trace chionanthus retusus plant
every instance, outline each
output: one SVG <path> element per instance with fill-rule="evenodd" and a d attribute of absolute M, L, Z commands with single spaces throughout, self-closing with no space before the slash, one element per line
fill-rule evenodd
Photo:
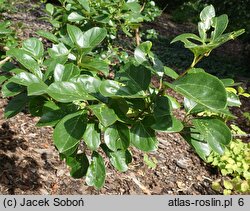
<path fill-rule="evenodd" d="M 223 43 L 242 34 L 244 30 L 223 34 L 228 24 L 228 19 L 226 15 L 216 17 L 214 9 L 211 5 L 204 8 L 200 15 L 201 20 L 198 25 L 199 35 L 191 34 L 184 34 L 175 38 L 172 42 L 181 41 L 194 53 L 194 60 L 190 67 L 180 75 L 162 63 L 151 51 L 152 43 L 148 41 L 142 43 L 134 50 L 134 56 L 128 57 L 126 61 L 110 66 L 109 60 L 102 59 L 101 52 L 95 50 L 107 36 L 107 32 L 105 28 L 94 27 L 84 32 L 76 26 L 68 24 L 63 39 L 48 32 L 42 34 L 53 42 L 53 46 L 45 50 L 41 41 L 36 38 L 30 38 L 24 41 L 20 48 L 14 48 L 7 51 L 7 56 L 11 57 L 18 63 L 18 67 L 9 70 L 9 75 L 2 87 L 2 96 L 11 98 L 5 110 L 5 118 L 11 118 L 27 106 L 31 115 L 41 117 L 36 126 L 50 126 L 54 128 L 53 141 L 61 156 L 71 168 L 71 175 L 76 178 L 86 177 L 86 184 L 100 188 L 104 185 L 106 172 L 103 155 L 109 158 L 111 164 L 119 171 L 124 172 L 128 169 L 128 164 L 132 161 L 131 146 L 145 152 L 156 151 L 158 146 L 156 131 L 171 133 L 179 132 L 195 150 L 201 158 L 205 160 L 212 150 L 222 155 L 225 147 L 231 140 L 231 133 L 225 122 L 227 119 L 235 117 L 229 112 L 228 107 L 241 105 L 236 95 L 230 93 L 226 87 L 233 86 L 234 82 L 230 79 L 221 80 L 199 68 L 194 68 L 203 56 L 208 56 L 211 51 Z M 184 120 L 177 119 L 173 114 L 173 109 L 178 109 L 181 105 L 165 91 L 170 88 L 184 96 L 184 105 L 186 113 Z M 151 83 L 152 76 L 157 76 L 159 83 L 159 87 Z M 167 77 L 172 78 L 173 82 L 169 83 L 163 79 Z"/>

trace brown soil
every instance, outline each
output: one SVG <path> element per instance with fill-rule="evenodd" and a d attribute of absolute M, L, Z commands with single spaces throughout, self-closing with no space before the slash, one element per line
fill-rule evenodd
<path fill-rule="evenodd" d="M 158 138 L 160 142 L 158 153 L 151 153 L 150 157 L 155 157 L 158 163 L 156 169 L 150 169 L 143 161 L 143 154 L 135 149 L 132 149 L 133 155 L 133 161 L 127 172 L 123 173 L 118 172 L 106 162 L 107 168 L 107 176 L 105 186 L 99 191 L 87 186 L 84 179 L 72 179 L 69 174 L 69 170 L 63 161 L 60 161 L 58 153 L 53 144 L 52 137 L 52 129 L 48 127 L 40 128 L 35 126 L 37 119 L 27 114 L 22 113 L 8 120 L 4 119 L 3 114 L 4 107 L 6 106 L 8 100 L 0 98 L 0 194 L 62 194 L 66 195 L 77 194 L 175 194 L 188 194 L 192 195 L 203 194 L 218 194 L 211 189 L 211 182 L 216 179 L 220 178 L 220 174 L 214 169 L 200 160 L 187 143 L 177 134 L 158 133 Z M 6 14 L 6 17 L 22 22 L 26 25 L 23 37 L 28 37 L 34 34 L 35 29 L 48 28 L 49 26 L 37 19 L 41 14 L 31 10 L 25 13 L 18 13 L 14 16 Z M 171 30 L 179 35 L 180 26 L 175 25 L 176 30 Z M 165 24 L 173 27 L 173 23 L 165 19 Z M 155 23 L 153 26 L 160 28 L 165 28 Z M 166 33 L 169 33 L 169 29 L 166 29 Z M 177 116 L 181 116 L 180 112 Z"/>

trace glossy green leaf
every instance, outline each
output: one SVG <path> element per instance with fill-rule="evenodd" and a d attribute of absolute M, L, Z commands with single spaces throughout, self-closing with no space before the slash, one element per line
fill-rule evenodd
<path fill-rule="evenodd" d="M 176 118 L 172 115 L 166 115 L 160 118 L 155 119 L 155 123 L 152 125 L 151 126 L 152 129 L 159 131 L 167 132 L 169 133 L 178 132 L 182 131 L 183 127 L 183 125 L 181 121 Z"/>
<path fill-rule="evenodd" d="M 146 96 L 145 92 L 141 90 L 136 86 L 132 83 L 126 85 L 115 81 L 110 80 L 106 80 L 101 83 L 99 90 L 102 95 L 106 97 L 111 97 L 115 98 L 119 97 L 130 98 L 145 98 Z"/>
<path fill-rule="evenodd" d="M 207 38 L 207 34 L 206 32 L 210 29 L 212 24 L 212 20 L 215 16 L 215 11 L 213 6 L 211 5 L 210 5 L 206 7 L 201 11 L 200 16 L 201 22 L 198 23 L 198 28 L 199 34 L 203 41 L 205 44 L 205 42 Z"/>
<path fill-rule="evenodd" d="M 137 90 L 147 90 L 151 81 L 151 72 L 149 69 L 142 65 L 136 66 L 130 63 L 124 67 L 123 72 L 122 70 L 119 74 L 118 72 L 119 81 L 125 84 L 133 85 Z"/>
<path fill-rule="evenodd" d="M 71 63 L 70 64 L 66 64 L 65 66 L 61 64 L 57 64 L 54 71 L 54 80 L 57 81 L 68 81 L 72 78 L 77 76 L 80 75 L 80 69 L 75 65 Z"/>
<path fill-rule="evenodd" d="M 106 129 L 104 133 L 104 140 L 109 149 L 113 150 L 111 151 L 123 150 L 127 149 L 129 147 L 130 143 L 130 133 L 128 128 L 125 124 L 117 122 L 118 123 L 116 123 L 112 125 L 107 128 Z"/>
<path fill-rule="evenodd" d="M 83 137 L 84 141 L 89 149 L 93 151 L 97 150 L 99 146 L 101 143 L 100 135 L 100 131 L 97 126 L 96 124 L 92 123 L 88 123 L 84 134 Z"/>
<path fill-rule="evenodd" d="M 92 72 L 94 72 L 94 74 L 99 73 L 97 72 L 102 72 L 106 77 L 109 73 L 109 64 L 105 61 L 101 60 L 98 58 L 92 58 L 91 60 L 83 61 L 81 65 L 81 68 L 83 68 Z"/>
<path fill-rule="evenodd" d="M 11 99 L 5 109 L 4 114 L 5 118 L 10 118 L 14 116 L 20 112 L 22 111 L 28 102 L 28 98 L 26 94 L 24 93 L 22 93 L 18 95 Z"/>
<path fill-rule="evenodd" d="M 129 1 L 125 3 L 124 2 L 123 9 L 130 10 L 136 13 L 140 13 L 141 7 L 141 6 L 138 2 L 134 1 Z"/>
<path fill-rule="evenodd" d="M 107 127 L 111 125 L 117 121 L 118 119 L 118 118 L 113 109 L 109 108 L 106 104 L 96 104 L 98 105 L 93 105 L 89 106 L 89 107 L 100 122 L 104 127 Z"/>
<path fill-rule="evenodd" d="M 68 46 L 72 49 L 78 45 L 72 40 L 68 31 L 67 26 L 66 28 L 67 32 L 64 36 L 62 33 L 60 40 L 60 43 L 62 43 L 66 46 Z M 76 29 L 80 30 L 79 32 L 82 30 L 79 28 Z"/>
<path fill-rule="evenodd" d="M 95 27 L 90 29 L 84 33 L 77 27 L 72 25 L 67 25 L 67 30 L 71 40 L 80 48 L 84 48 L 90 50 L 100 44 L 102 40 L 106 37 L 107 33 L 106 29 L 98 28 L 100 27 Z"/>
<path fill-rule="evenodd" d="M 67 156 L 73 154 L 76 150 L 85 131 L 85 130 L 87 123 L 87 118 L 86 111 L 81 111 L 65 116 L 56 126 L 53 135 L 54 143 L 57 148 L 59 152 Z"/>
<path fill-rule="evenodd" d="M 22 72 L 14 76 L 10 79 L 10 81 L 15 83 L 18 84 L 25 86 L 28 86 L 34 83 L 38 83 L 43 82 L 38 77 L 31 73 L 26 72 Z"/>
<path fill-rule="evenodd" d="M 204 138 L 212 149 L 216 152 L 220 154 L 223 154 L 224 150 L 224 145 L 225 145 L 229 144 L 232 138 L 231 132 L 230 130 L 225 123 L 218 119 L 210 118 L 202 118 L 198 119 L 193 119 L 192 121 L 194 125 L 196 128 Z"/>
<path fill-rule="evenodd" d="M 168 67 L 164 66 L 164 74 L 174 79 L 177 79 L 179 76 L 174 70 Z"/>
<path fill-rule="evenodd" d="M 114 26 L 114 22 L 111 20 L 109 15 L 107 14 L 101 14 L 96 16 L 95 17 L 96 21 L 99 23 L 110 24 L 108 25 Z"/>
<path fill-rule="evenodd" d="M 109 104 L 112 109 L 114 109 L 115 112 L 119 119 L 118 121 L 129 124 L 134 124 L 135 122 L 135 121 L 127 116 L 127 114 L 129 110 L 129 106 L 127 101 L 123 98 L 120 98 L 116 99 L 109 99 Z"/>
<path fill-rule="evenodd" d="M 204 69 L 200 68 L 192 68 L 188 70 L 188 73 L 205 73 Z"/>
<path fill-rule="evenodd" d="M 47 94 L 47 90 L 48 86 L 45 83 L 41 82 L 39 83 L 34 83 L 30 84 L 27 88 L 28 94 L 28 96 L 41 95 L 45 94 L 46 92 Z"/>
<path fill-rule="evenodd" d="M 24 90 L 24 87 L 15 83 L 14 83 L 10 81 L 6 81 L 2 86 L 1 92 L 2 92 L 3 97 L 11 97 L 16 95 L 20 93 Z"/>
<path fill-rule="evenodd" d="M 57 81 L 59 82 L 55 82 L 50 85 L 47 90 L 48 94 L 57 101 L 66 103 L 67 102 L 71 102 L 75 100 L 94 100 L 95 98 L 87 94 L 87 93 L 82 87 L 75 83 L 69 82 Z"/>
<path fill-rule="evenodd" d="M 81 153 L 82 154 L 77 154 L 73 156 L 66 157 L 66 161 L 67 165 L 71 167 L 70 175 L 74 178 L 81 178 L 86 175 L 89 166 L 89 162 L 87 156 L 85 154 Z"/>
<path fill-rule="evenodd" d="M 147 61 L 147 57 L 146 57 L 149 52 L 150 52 L 152 45 L 153 44 L 149 41 L 147 41 L 142 43 L 138 46 L 137 46 L 134 52 L 134 56 L 136 61 L 140 64 L 141 64 L 146 61 Z"/>
<path fill-rule="evenodd" d="M 71 25 L 68 24 L 67 27 L 67 31 L 72 42 L 78 46 L 79 48 L 83 48 L 84 46 L 84 37 L 82 32 L 78 27 Z"/>
<path fill-rule="evenodd" d="M 21 49 L 10 49 L 7 53 L 8 56 L 12 56 L 16 58 L 18 62 L 19 62 L 26 68 L 35 75 L 40 78 L 44 77 L 43 76 L 43 75 L 38 64 L 31 56 L 27 54 L 25 50 Z"/>
<path fill-rule="evenodd" d="M 77 0 L 82 6 L 86 11 L 90 12 L 90 9 L 89 0 Z"/>
<path fill-rule="evenodd" d="M 215 18 L 215 10 L 213 6 L 214 5 L 211 5 L 207 6 L 201 11 L 200 16 L 201 21 L 205 22 L 212 19 L 214 16 Z"/>
<path fill-rule="evenodd" d="M 212 20 L 212 26 L 214 27 L 214 31 L 211 34 L 212 41 L 216 39 L 223 34 L 223 33 L 227 27 L 228 23 L 228 16 L 224 14 L 225 15 L 222 15 L 218 17 L 214 17 Z"/>
<path fill-rule="evenodd" d="M 153 112 L 155 120 L 155 124 L 152 120 L 150 122 L 154 125 L 151 125 L 151 129 L 152 128 L 155 130 L 159 130 L 163 131 L 168 129 L 168 128 L 172 126 L 172 121 L 171 114 L 172 116 L 171 109 L 171 104 L 167 97 L 160 96 L 158 97 L 157 97 L 154 103 L 154 110 Z M 146 121 L 145 119 L 144 121 Z"/>
<path fill-rule="evenodd" d="M 65 67 L 65 66 L 61 64 L 57 64 L 55 67 L 54 74 L 54 80 L 57 81 L 64 81 L 62 79 Z"/>
<path fill-rule="evenodd" d="M 39 39 L 35 38 L 30 38 L 26 40 L 25 40 L 22 45 L 22 49 L 23 49 L 29 53 L 30 55 L 36 59 L 40 59 L 43 55 L 44 53 L 44 49 L 43 44 Z"/>
<path fill-rule="evenodd" d="M 42 115 L 40 120 L 39 121 L 36 125 L 37 127 L 52 126 L 52 127 L 56 125 L 65 115 L 64 113 L 57 110 L 58 111 L 51 111 L 46 113 Z"/>
<path fill-rule="evenodd" d="M 62 26 L 61 25 L 60 21 L 58 21 L 55 19 L 49 21 L 54 28 L 58 28 Z"/>
<path fill-rule="evenodd" d="M 185 33 L 180 35 L 179 35 L 172 40 L 171 43 L 171 44 L 175 42 L 180 41 L 184 43 L 185 45 L 185 47 L 190 46 L 198 46 L 196 45 L 191 42 L 190 41 L 190 40 L 194 40 L 199 42 L 202 43 L 202 39 L 196 35 L 191 33 Z"/>
<path fill-rule="evenodd" d="M 173 84 L 169 86 L 172 88 L 183 95 L 187 98 L 189 98 L 197 103 L 205 106 L 212 109 L 222 109 L 226 107 L 227 101 L 227 94 L 224 86 L 222 82 L 217 78 L 207 73 L 203 73 L 202 72 L 198 73 L 191 73 L 184 76 L 173 82 Z"/>
<path fill-rule="evenodd" d="M 76 12 L 71 12 L 68 17 L 68 20 L 72 22 L 75 22 L 84 20 L 84 17 L 78 13 Z"/>
<path fill-rule="evenodd" d="M 52 78 L 54 73 L 55 68 L 57 64 L 62 64 L 64 65 L 68 60 L 68 56 L 62 56 L 54 58 L 49 58 L 44 61 L 43 66 L 44 64 L 47 68 L 46 73 L 45 71 L 44 78 L 45 80 L 48 79 Z"/>
<path fill-rule="evenodd" d="M 147 127 L 140 122 L 139 122 L 132 126 L 130 133 L 130 139 L 132 144 L 137 148 L 143 151 L 149 152 L 150 151 L 154 151 L 157 149 L 158 143 L 157 139 L 156 138 L 154 130 L 148 127 Z"/>
<path fill-rule="evenodd" d="M 110 159 L 111 163 L 118 171 L 123 172 L 127 171 L 128 169 L 128 164 L 131 162 L 132 158 L 132 157 L 129 151 L 127 149 L 126 151 L 118 150 L 120 151 L 110 152 Z"/>
<path fill-rule="evenodd" d="M 47 31 L 42 30 L 38 30 L 37 32 L 36 30 L 36 34 L 38 34 L 38 35 L 47 39 L 55 43 L 58 43 L 58 41 L 57 37 L 53 34 Z"/>
<path fill-rule="evenodd" d="M 161 97 L 157 97 L 154 104 L 154 113 L 153 111 L 154 116 L 154 120 L 147 120 L 151 122 L 151 126 L 150 127 L 155 130 L 167 132 L 178 132 L 182 130 L 183 128 L 183 126 L 180 120 L 176 119 L 172 114 L 172 106 L 171 108 L 172 103 L 171 102 L 168 98 L 164 96 L 159 96 Z"/>
<path fill-rule="evenodd" d="M 19 74 L 26 71 L 25 70 L 19 68 L 15 68 L 16 66 L 14 66 L 12 67 L 10 66 L 11 69 L 9 71 L 7 70 L 7 72 L 10 72 L 13 73 L 14 75 Z M 5 70 L 4 69 L 2 70 L 4 72 Z M 13 69 L 12 68 L 13 68 Z"/>
<path fill-rule="evenodd" d="M 38 97 L 34 97 L 29 100 L 29 111 L 32 116 L 42 116 L 43 112 L 44 103 L 45 104 L 47 103 L 46 98 L 45 98 L 41 96 L 36 96 Z"/>
<path fill-rule="evenodd" d="M 6 81 L 8 78 L 9 80 L 9 76 L 5 75 L 1 75 L 3 76 L 0 76 L 0 85 Z"/>
<path fill-rule="evenodd" d="M 204 138 L 196 128 L 185 128 L 183 132 L 182 134 L 181 132 L 182 137 L 194 148 L 196 152 L 202 159 L 206 161 L 206 158 L 210 155 L 211 151 L 211 149 L 208 144 Z"/>
<path fill-rule="evenodd" d="M 240 107 L 241 105 L 241 103 L 239 97 L 237 96 L 238 95 L 232 92 L 227 92 L 227 100 L 228 106 L 235 106 Z"/>
<path fill-rule="evenodd" d="M 105 179 L 106 175 L 106 171 L 104 161 L 102 157 L 97 152 L 93 152 L 92 156 L 92 160 L 88 169 L 86 176 L 86 182 L 89 186 L 93 186 L 97 188 L 98 189 L 100 189 L 104 184 Z"/>
<path fill-rule="evenodd" d="M 218 115 L 219 116 L 224 116 L 228 118 L 228 119 L 235 118 L 237 118 L 227 109 L 229 108 L 218 109 L 214 109 L 208 108 L 200 104 L 198 104 L 191 100 L 186 98 L 184 98 L 184 105 L 186 112 L 187 112 L 191 114 L 197 114 L 206 111 L 208 111 Z"/>
<path fill-rule="evenodd" d="M 197 104 L 199 107 L 197 110 L 199 111 L 197 111 L 198 113 L 202 111 L 205 111 L 203 110 L 207 107 L 201 106 L 199 106 L 197 103 L 192 100 L 188 99 L 189 98 L 184 97 L 184 107 L 187 113 L 192 113 L 191 111 L 195 108 L 197 108 Z"/>
<path fill-rule="evenodd" d="M 60 44 L 53 44 L 51 49 L 50 47 L 48 50 L 49 55 L 53 58 L 61 57 L 62 56 L 67 56 L 68 58 L 69 51 L 65 46 L 63 43 L 58 43 Z"/>
<path fill-rule="evenodd" d="M 101 83 L 101 81 L 94 77 L 87 75 L 80 75 L 79 77 L 75 77 L 70 80 L 71 81 L 77 84 L 80 84 L 78 85 L 84 87 L 84 89 L 85 89 L 87 93 L 91 94 L 95 94 L 95 93 L 99 92 L 99 87 Z"/>
<path fill-rule="evenodd" d="M 47 3 L 46 6 L 46 11 L 51 15 L 53 15 L 54 11 L 55 8 L 54 8 L 53 4 Z"/>
<path fill-rule="evenodd" d="M 180 103 L 178 102 L 176 98 L 166 95 L 164 96 L 166 97 L 170 100 L 171 104 L 171 106 L 173 109 L 177 109 L 181 107 Z"/>
<path fill-rule="evenodd" d="M 229 78 L 224 78 L 226 79 L 220 79 L 224 85 L 225 87 L 229 87 L 234 85 L 234 80 Z"/>
<path fill-rule="evenodd" d="M 78 108 L 76 105 L 72 104 L 62 104 L 58 105 L 51 101 L 49 101 L 45 103 L 43 107 L 43 113 L 38 123 L 37 122 L 37 126 L 41 127 L 42 126 L 54 126 L 63 118 L 67 115 L 73 113 L 77 112 Z"/>
<path fill-rule="evenodd" d="M 82 47 L 87 49 L 89 48 L 91 49 L 95 47 L 101 43 L 105 38 L 107 35 L 107 30 L 103 28 L 95 27 L 94 27 L 90 29 L 83 34 L 83 43 Z"/>
<path fill-rule="evenodd" d="M 214 42 L 215 47 L 217 47 L 230 40 L 232 40 L 241 35 L 246 32 L 245 31 L 244 29 L 243 29 L 239 29 L 241 30 L 230 32 L 232 33 L 227 33 L 222 35 L 217 38 Z"/>
<path fill-rule="evenodd" d="M 165 115 L 171 115 L 171 104 L 168 98 L 164 96 L 157 96 L 154 103 L 154 115 L 156 118 L 161 117 Z"/>
<path fill-rule="evenodd" d="M 162 78 L 164 74 L 164 65 L 160 59 L 154 54 L 150 53 L 152 54 L 151 60 L 153 64 L 153 69 L 156 74 Z"/>

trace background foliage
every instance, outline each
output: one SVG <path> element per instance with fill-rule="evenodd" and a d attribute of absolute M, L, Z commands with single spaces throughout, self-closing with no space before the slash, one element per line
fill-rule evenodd
<path fill-rule="evenodd" d="M 156 0 L 156 4 L 161 8 L 166 8 L 165 11 L 172 14 L 175 20 L 179 21 L 184 22 L 188 20 L 193 21 L 197 21 L 198 16 L 201 9 L 202 8 L 207 5 L 212 4 L 215 6 L 216 10 L 219 14 L 227 13 L 232 24 L 231 26 L 235 26 L 239 28 L 243 28 L 247 30 L 246 31 L 245 39 L 248 40 L 250 39 L 250 12 L 249 14 L 250 8 L 250 0 L 225 0 L 221 1 L 215 0 L 176 0 L 172 1 L 162 0 Z M 233 30 L 230 26 L 228 30 Z"/>

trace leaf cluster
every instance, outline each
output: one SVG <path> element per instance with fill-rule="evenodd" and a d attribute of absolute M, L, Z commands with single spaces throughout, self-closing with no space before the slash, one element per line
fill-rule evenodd
<path fill-rule="evenodd" d="M 12 25 L 13 24 L 9 21 L 4 21 L 0 22 L 0 51 L 4 51 L 4 50 L 5 47 L 9 48 L 17 46 L 18 42 L 17 43 L 17 38 L 16 34 L 11 27 Z"/>

